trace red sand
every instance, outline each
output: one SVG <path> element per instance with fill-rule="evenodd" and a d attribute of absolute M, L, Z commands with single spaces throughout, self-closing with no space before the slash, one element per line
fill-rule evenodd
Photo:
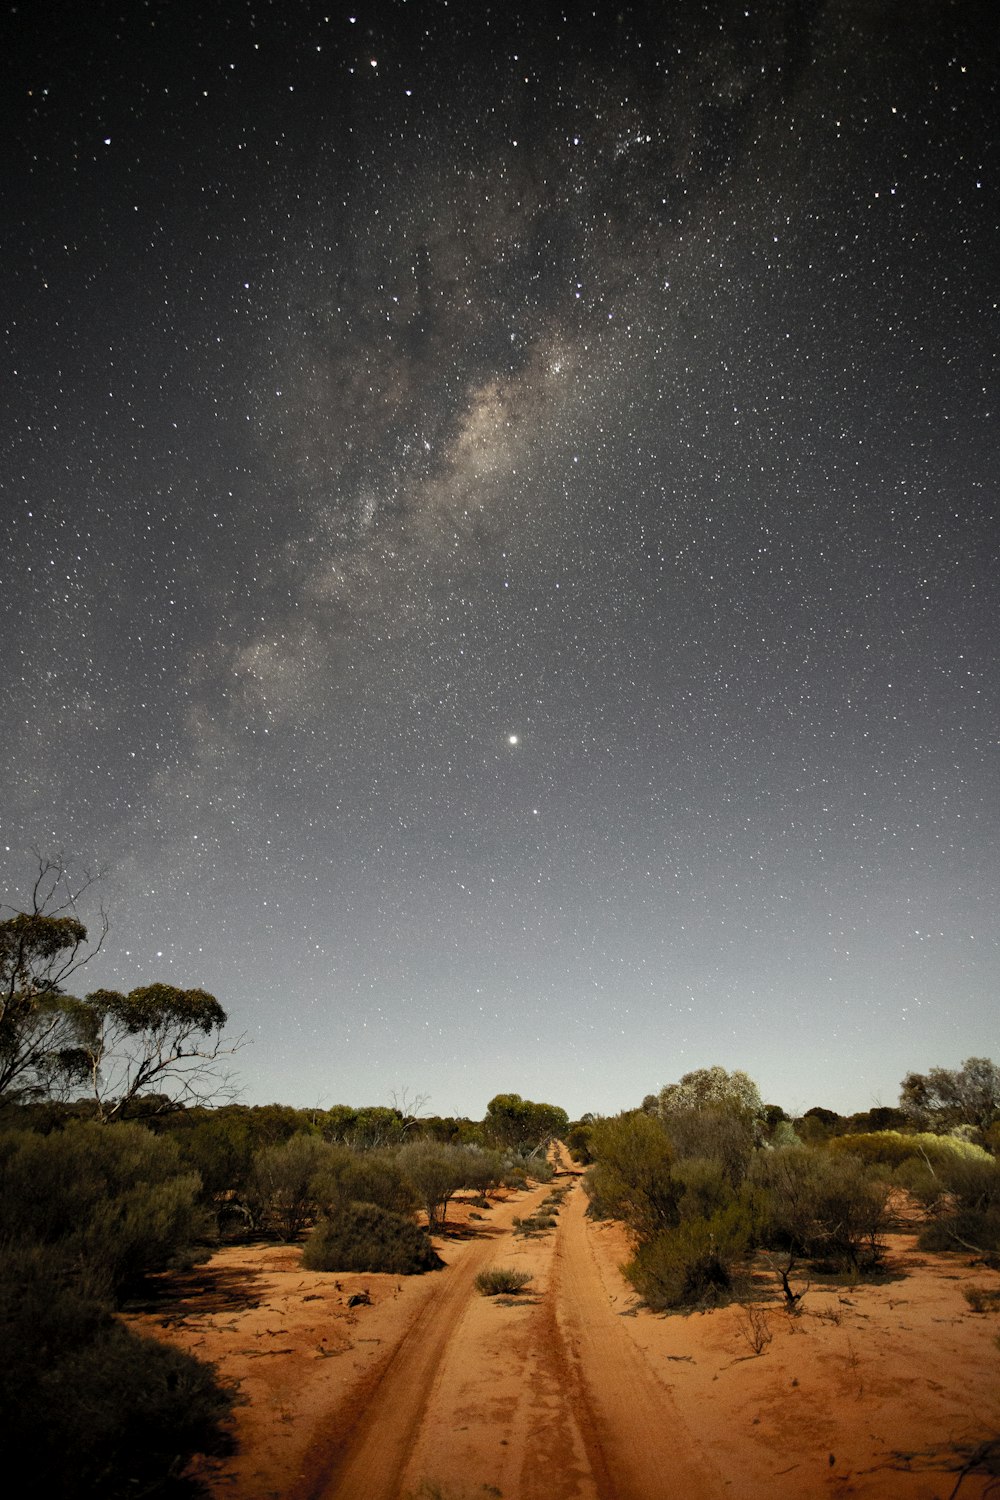
<path fill-rule="evenodd" d="M 169 1313 L 132 1319 L 138 1326 L 217 1364 L 223 1376 L 239 1380 L 247 1402 L 237 1410 L 238 1456 L 204 1471 L 218 1500 L 393 1500 L 503 1496 L 505 1500 L 691 1500 L 726 1495 L 743 1500 L 812 1500 L 819 1496 L 899 1500 L 945 1500 L 955 1492 L 964 1450 L 1000 1434 L 1000 1313 L 975 1314 L 962 1294 L 970 1284 L 1000 1290 L 1000 1274 L 971 1264 L 969 1256 L 918 1253 L 912 1232 L 890 1235 L 886 1277 L 852 1287 L 814 1283 L 794 1318 L 784 1311 L 776 1278 L 763 1267 L 754 1274 L 766 1296 L 763 1351 L 753 1354 L 745 1310 L 737 1305 L 704 1313 L 660 1316 L 641 1309 L 618 1268 L 629 1252 L 621 1225 L 589 1223 L 576 1173 L 554 1181 L 570 1187 L 555 1230 L 532 1240 L 513 1234 L 512 1219 L 530 1213 L 551 1188 L 534 1188 L 472 1219 L 469 1202 L 449 1210 L 449 1234 L 436 1240 L 447 1269 L 417 1278 L 305 1272 L 298 1248 L 263 1245 L 222 1251 L 177 1284 Z M 492 1264 L 527 1270 L 534 1280 L 518 1297 L 485 1299 L 474 1288 L 475 1273 Z M 988 1494 L 989 1478 L 969 1473 L 960 1479 L 959 1500 Z M 372 1304 L 349 1308 L 350 1296 L 363 1289 Z"/>

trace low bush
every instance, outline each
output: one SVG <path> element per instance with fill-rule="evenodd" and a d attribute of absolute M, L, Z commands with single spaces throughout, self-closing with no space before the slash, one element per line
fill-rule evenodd
<path fill-rule="evenodd" d="M 975 1285 L 963 1288 L 963 1295 L 972 1311 L 980 1314 L 995 1311 L 1000 1307 L 1000 1289 Z"/>
<path fill-rule="evenodd" d="M 747 1181 L 761 1244 L 836 1266 L 868 1271 L 879 1264 L 884 1253 L 884 1233 L 889 1221 L 888 1202 L 890 1190 L 883 1173 L 848 1153 L 839 1154 L 802 1147 L 758 1154 Z"/>
<path fill-rule="evenodd" d="M 551 1181 L 555 1173 L 555 1168 L 549 1160 L 542 1156 L 534 1156 L 525 1163 L 525 1167 L 528 1177 L 538 1183 L 545 1184 Z"/>
<path fill-rule="evenodd" d="M 524 1236 L 531 1236 L 543 1233 L 556 1227 L 558 1221 L 553 1215 L 539 1211 L 525 1219 L 515 1217 L 513 1224 L 515 1233 Z"/>
<path fill-rule="evenodd" d="M 221 1384 L 211 1366 L 155 1340 L 137 1336 L 120 1323 L 105 1306 L 54 1278 L 46 1253 L 37 1247 L 7 1253 L 0 1278 L 0 1403 L 11 1450 L 23 1454 L 16 1493 L 25 1500 L 119 1500 L 140 1495 L 148 1500 L 185 1493 L 179 1478 L 193 1454 L 222 1455 L 234 1448 L 228 1422 L 235 1399 L 234 1390 Z M 99 1127 L 117 1132 L 124 1126 Z"/>
<path fill-rule="evenodd" d="M 935 1173 L 944 1191 L 935 1205 L 935 1217 L 922 1229 L 918 1242 L 921 1248 L 931 1250 L 970 1250 L 983 1256 L 992 1265 L 1000 1256 L 1000 1163 L 988 1157 L 953 1156 L 938 1166 Z"/>
<path fill-rule="evenodd" d="M 917 1238 L 920 1249 L 934 1251 L 968 1251 L 980 1256 L 992 1267 L 1000 1267 L 1000 1209 L 995 1207 L 986 1211 L 964 1209 L 932 1219 L 921 1231 Z"/>
<path fill-rule="evenodd" d="M 515 1295 L 533 1280 L 531 1274 L 512 1269 L 495 1267 L 481 1272 L 477 1275 L 475 1283 L 478 1290 L 485 1296 L 492 1296 L 504 1294 Z"/>
<path fill-rule="evenodd" d="M 323 1168 L 313 1183 L 313 1191 L 324 1212 L 329 1214 L 352 1202 L 367 1202 L 405 1217 L 411 1217 L 419 1203 L 419 1198 L 412 1184 L 407 1180 L 395 1155 L 389 1152 L 360 1152 L 340 1147 L 329 1165 Z"/>
<path fill-rule="evenodd" d="M 921 1206 L 926 1212 L 933 1213 L 939 1209 L 946 1194 L 946 1189 L 942 1180 L 923 1159 L 912 1157 L 904 1160 L 892 1173 L 891 1179 L 894 1185 L 909 1193 Z"/>
<path fill-rule="evenodd" d="M 958 1137 L 937 1135 L 929 1132 L 906 1133 L 893 1130 L 841 1135 L 830 1141 L 826 1149 L 832 1155 L 849 1155 L 857 1157 L 869 1165 L 878 1165 L 896 1168 L 912 1157 L 928 1162 L 934 1170 L 956 1161 L 991 1161 L 990 1154 L 978 1146 Z"/>
<path fill-rule="evenodd" d="M 303 1264 L 309 1269 L 323 1271 L 386 1272 L 396 1274 L 417 1274 L 438 1268 L 444 1264 L 432 1245 L 427 1231 L 404 1216 L 382 1208 L 375 1203 L 350 1203 L 318 1223 L 306 1242 L 303 1253 Z"/>
<path fill-rule="evenodd" d="M 736 1266 L 748 1255 L 753 1239 L 752 1223 L 744 1205 L 735 1202 L 709 1218 L 691 1218 L 640 1243 L 633 1260 L 624 1267 L 625 1274 L 647 1305 L 656 1310 L 706 1304 L 727 1300 Z"/>
<path fill-rule="evenodd" d="M 1000 1163 L 985 1155 L 981 1157 L 958 1156 L 943 1163 L 938 1170 L 938 1175 L 960 1209 L 986 1214 L 992 1209 L 1000 1209 Z"/>
<path fill-rule="evenodd" d="M 200 1178 L 183 1168 L 176 1143 L 133 1123 L 109 1125 L 75 1121 L 48 1136 L 16 1131 L 0 1137 L 0 1199 L 3 1203 L 3 1237 L 8 1247 L 44 1247 L 50 1275 L 70 1274 L 77 1288 L 116 1303 L 148 1273 L 193 1264 L 197 1257 L 194 1246 L 207 1227 L 207 1215 L 199 1205 Z"/>

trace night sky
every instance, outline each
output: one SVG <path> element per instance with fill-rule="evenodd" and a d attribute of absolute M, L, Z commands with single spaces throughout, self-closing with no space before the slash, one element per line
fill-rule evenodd
<path fill-rule="evenodd" d="M 80 989 L 163 981 L 211 989 L 252 1042 L 236 1059 L 246 1101 L 389 1103 L 393 1092 L 428 1093 L 432 1112 L 481 1115 L 496 1091 L 611 1113 L 697 1066 L 744 1068 L 787 1110 L 895 1104 L 904 1072 L 999 1051 L 997 350 L 1000 346 L 1000 31 L 994 5 L 933 0 L 759 0 L 566 8 L 468 1 L 335 5 L 91 1 L 9 7 L 3 19 L 2 284 L 0 870 L 12 906 L 27 896 L 35 846 L 101 867 L 113 933 Z"/>

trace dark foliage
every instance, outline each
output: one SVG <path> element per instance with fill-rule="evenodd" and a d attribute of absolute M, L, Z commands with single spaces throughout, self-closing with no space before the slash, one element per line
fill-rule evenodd
<path fill-rule="evenodd" d="M 639 1238 L 649 1238 L 677 1223 L 679 1215 L 678 1203 L 683 1190 L 673 1175 L 675 1153 L 663 1125 L 658 1119 L 641 1111 L 632 1111 L 616 1117 L 594 1121 L 590 1134 L 590 1150 L 594 1160 L 584 1181 L 594 1217 L 620 1217 Z"/>
<path fill-rule="evenodd" d="M 397 1158 L 388 1151 L 360 1152 L 340 1147 L 332 1153 L 329 1165 L 323 1168 L 314 1184 L 317 1199 L 328 1213 L 354 1202 L 372 1203 L 393 1213 L 407 1217 L 411 1217 L 420 1202 L 417 1192 L 403 1174 Z"/>
<path fill-rule="evenodd" d="M 2 1242 L 7 1248 L 36 1246 L 44 1248 L 51 1273 L 72 1275 L 77 1286 L 114 1303 L 149 1272 L 194 1263 L 194 1247 L 205 1224 L 197 1200 L 201 1183 L 195 1174 L 184 1171 L 176 1146 L 135 1124 L 104 1125 L 74 1122 L 63 1130 L 47 1135 L 13 1131 L 0 1137 L 0 1200 L 3 1204 Z"/>
<path fill-rule="evenodd" d="M 117 1500 L 139 1495 L 149 1500 L 192 1492 L 180 1481 L 185 1466 L 195 1453 L 222 1455 L 233 1449 L 228 1421 L 236 1395 L 218 1382 L 214 1369 L 188 1355 L 130 1332 L 99 1302 L 53 1277 L 47 1253 L 37 1247 L 7 1252 L 0 1277 L 0 1408 L 3 1412 L 9 1465 L 21 1454 L 16 1491 L 21 1500 Z"/>
<path fill-rule="evenodd" d="M 303 1263 L 308 1269 L 324 1271 L 386 1272 L 396 1274 L 417 1274 L 442 1267 L 443 1262 L 434 1249 L 426 1230 L 404 1216 L 379 1207 L 375 1204 L 360 1202 L 347 1205 L 319 1223 L 306 1242 L 303 1253 Z"/>
<path fill-rule="evenodd" d="M 734 1269 L 748 1254 L 753 1240 L 753 1230 L 748 1212 L 742 1204 L 735 1201 L 708 1218 L 694 1217 L 683 1221 L 674 1229 L 665 1230 L 640 1243 L 633 1260 L 624 1269 L 627 1277 L 649 1306 L 655 1309 L 702 1305 L 726 1299 L 731 1288 Z"/>
<path fill-rule="evenodd" d="M 889 1188 L 882 1173 L 867 1166 L 852 1153 L 837 1154 L 805 1148 L 790 1148 L 757 1155 L 752 1167 L 749 1182 L 760 1243 L 841 1267 L 872 1269 L 880 1263 L 884 1253 L 883 1236 L 888 1223 Z"/>

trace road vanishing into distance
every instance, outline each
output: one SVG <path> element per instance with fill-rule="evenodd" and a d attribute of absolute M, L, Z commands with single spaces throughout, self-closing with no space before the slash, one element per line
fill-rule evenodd
<path fill-rule="evenodd" d="M 293 1500 L 456 1500 L 499 1495 L 511 1500 L 667 1500 L 701 1500 L 724 1493 L 724 1483 L 673 1412 L 670 1392 L 630 1337 L 623 1321 L 629 1306 L 613 1297 L 602 1276 L 579 1174 L 562 1149 L 555 1179 L 518 1202 L 498 1205 L 452 1255 L 450 1243 L 443 1250 L 450 1263 L 406 1330 L 352 1394 L 350 1410 L 338 1410 L 329 1437 L 313 1444 Z M 475 1285 L 478 1273 L 494 1265 L 529 1271 L 533 1281 L 519 1296 L 484 1298 Z M 538 1236 L 517 1234 L 515 1220 L 527 1218 L 554 1195 L 560 1196 L 555 1227 Z"/>

